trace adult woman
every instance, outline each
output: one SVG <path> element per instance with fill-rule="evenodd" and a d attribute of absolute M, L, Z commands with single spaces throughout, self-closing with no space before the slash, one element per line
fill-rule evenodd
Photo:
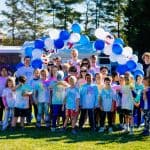
<path fill-rule="evenodd" d="M 82 85 L 86 83 L 86 81 L 85 77 L 87 73 L 87 68 L 86 67 L 82 67 L 80 70 L 80 72 L 79 77 L 77 83 L 80 88 Z"/>
<path fill-rule="evenodd" d="M 6 67 L 2 67 L 0 71 L 0 125 L 2 122 L 4 108 L 4 106 L 2 100 L 2 92 L 5 87 L 6 81 L 8 77 L 8 69 Z"/>

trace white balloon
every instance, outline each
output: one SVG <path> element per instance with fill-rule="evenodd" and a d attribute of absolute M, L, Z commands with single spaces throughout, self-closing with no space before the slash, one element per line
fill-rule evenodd
<path fill-rule="evenodd" d="M 79 42 L 80 38 L 80 34 L 76 33 L 73 33 L 70 35 L 69 42 L 74 43 Z"/>
<path fill-rule="evenodd" d="M 143 70 L 143 65 L 141 63 L 137 63 L 136 71 L 137 70 Z"/>
<path fill-rule="evenodd" d="M 122 55 L 126 56 L 124 57 L 129 57 L 130 58 L 133 54 L 133 49 L 132 48 L 127 46 L 128 47 L 124 47 L 123 50 Z"/>
<path fill-rule="evenodd" d="M 109 57 L 111 62 L 117 62 L 118 55 L 116 55 L 112 53 Z"/>
<path fill-rule="evenodd" d="M 55 40 L 59 38 L 60 30 L 54 29 L 50 29 L 49 31 L 49 35 L 51 39 Z"/>
<path fill-rule="evenodd" d="M 124 55 L 119 55 L 117 59 L 118 64 L 122 64 L 120 65 L 126 64 L 126 63 L 129 59 L 123 56 Z"/>
<path fill-rule="evenodd" d="M 112 54 L 112 45 L 106 45 L 103 52 L 105 53 L 103 54 L 110 55 Z"/>
<path fill-rule="evenodd" d="M 137 64 L 138 60 L 138 56 L 134 54 L 132 56 L 132 60 L 134 60 Z"/>
<path fill-rule="evenodd" d="M 95 30 L 95 36 L 99 39 L 105 40 L 106 34 L 103 28 L 99 28 Z"/>
<path fill-rule="evenodd" d="M 41 58 L 43 52 L 41 51 L 43 50 L 38 49 L 34 49 L 32 52 L 33 59 Z"/>
<path fill-rule="evenodd" d="M 54 49 L 54 42 L 51 38 L 47 38 L 46 40 L 45 38 L 44 45 L 45 43 L 45 48 L 49 50 Z"/>

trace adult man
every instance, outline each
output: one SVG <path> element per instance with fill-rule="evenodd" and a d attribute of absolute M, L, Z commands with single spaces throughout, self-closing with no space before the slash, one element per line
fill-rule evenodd
<path fill-rule="evenodd" d="M 142 57 L 142 58 L 144 62 L 143 67 L 145 76 L 150 76 L 150 52 L 145 52 Z"/>

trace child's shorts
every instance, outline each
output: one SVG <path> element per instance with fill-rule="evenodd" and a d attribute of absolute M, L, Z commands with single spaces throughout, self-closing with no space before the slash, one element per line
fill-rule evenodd
<path fill-rule="evenodd" d="M 74 110 L 67 109 L 66 112 L 66 116 L 71 118 L 72 117 L 77 117 L 78 116 L 78 112 Z"/>
<path fill-rule="evenodd" d="M 117 110 L 118 114 L 123 114 L 123 108 L 122 110 L 120 106 L 116 108 L 118 109 Z"/>
<path fill-rule="evenodd" d="M 28 109 L 14 108 L 14 117 L 27 117 L 28 115 Z"/>
<path fill-rule="evenodd" d="M 122 109 L 123 114 L 125 115 L 132 116 L 133 115 L 133 111 L 128 109 Z"/>

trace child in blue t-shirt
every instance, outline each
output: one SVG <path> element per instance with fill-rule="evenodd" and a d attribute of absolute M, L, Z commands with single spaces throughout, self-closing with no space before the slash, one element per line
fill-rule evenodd
<path fill-rule="evenodd" d="M 135 88 L 136 96 L 134 100 L 135 101 L 134 104 L 134 108 L 133 112 L 134 120 L 138 120 L 134 122 L 134 125 L 138 127 L 140 126 L 141 122 L 141 113 L 140 104 L 140 100 L 142 93 L 144 89 L 144 86 L 142 82 L 143 81 L 143 77 L 141 75 L 137 75 L 139 76 L 136 76 L 136 80 L 134 90 Z"/>
<path fill-rule="evenodd" d="M 98 98 L 99 92 L 98 87 L 97 85 L 93 83 L 93 78 L 92 74 L 88 73 L 87 73 L 85 78 L 87 83 L 82 86 L 80 90 L 80 101 L 81 113 L 79 121 L 79 127 L 81 130 L 83 126 L 85 121 L 86 114 L 88 113 L 89 120 L 91 129 L 91 131 L 95 131 L 95 124 L 94 111 L 98 104 Z"/>
<path fill-rule="evenodd" d="M 30 84 L 26 84 L 26 77 L 24 76 L 20 76 L 18 79 L 19 83 L 16 87 L 16 97 L 15 104 L 14 113 L 14 117 L 12 121 L 12 128 L 16 127 L 16 123 L 18 119 L 18 117 L 21 117 L 21 126 L 23 130 L 24 128 L 24 118 L 27 117 L 28 113 L 29 105 L 29 96 L 33 95 L 32 94 L 32 87 L 28 85 Z"/>
<path fill-rule="evenodd" d="M 50 99 L 50 80 L 48 80 L 48 71 L 45 69 L 43 69 L 43 71 L 42 69 L 40 73 L 41 77 L 41 78 L 36 85 L 35 89 L 36 93 L 35 101 L 36 100 L 38 101 L 36 101 L 38 109 L 37 120 L 36 126 L 39 128 L 41 127 L 41 121 L 43 114 L 44 111 L 44 115 L 47 129 L 50 125 L 49 109 Z"/>
<path fill-rule="evenodd" d="M 71 119 L 72 130 L 72 134 L 76 134 L 75 126 L 76 124 L 79 108 L 79 101 L 80 97 L 79 90 L 76 86 L 76 81 L 77 81 L 76 77 L 72 76 L 71 77 L 70 75 L 69 80 L 70 87 L 66 89 L 66 94 L 62 108 L 63 112 L 64 111 L 64 107 L 66 107 L 66 117 L 63 127 L 63 129 L 67 129 L 66 128 L 69 118 Z"/>
<path fill-rule="evenodd" d="M 56 74 L 57 81 L 52 84 L 54 85 L 51 85 L 52 91 L 52 99 L 51 104 L 52 102 L 51 106 L 52 112 L 52 124 L 51 131 L 54 132 L 55 132 L 56 126 L 56 121 L 59 116 L 62 116 L 63 124 L 65 120 L 65 111 L 62 111 L 62 107 L 63 101 L 65 97 L 66 88 L 69 86 L 67 82 L 65 81 L 63 81 L 64 75 L 63 71 L 57 71 L 57 76 Z"/>
<path fill-rule="evenodd" d="M 30 82 L 30 84 L 33 89 L 32 100 L 34 111 L 34 113 L 36 121 L 37 121 L 37 111 L 38 113 L 37 104 L 36 95 L 37 97 L 36 93 L 37 95 L 36 87 L 39 82 L 40 78 L 40 69 L 35 69 L 33 73 L 33 78 Z"/>
<path fill-rule="evenodd" d="M 107 114 L 108 126 L 109 126 L 108 130 L 110 134 L 113 130 L 112 129 L 112 113 L 114 109 L 115 95 L 113 89 L 111 87 L 111 79 L 109 77 L 105 77 L 104 80 L 104 89 L 103 87 L 100 93 L 100 99 L 99 101 L 101 113 L 100 118 L 101 118 L 100 121 L 100 128 L 98 132 L 101 133 L 99 132 L 104 132 L 104 128 L 105 130 L 104 126 L 106 117 Z"/>

